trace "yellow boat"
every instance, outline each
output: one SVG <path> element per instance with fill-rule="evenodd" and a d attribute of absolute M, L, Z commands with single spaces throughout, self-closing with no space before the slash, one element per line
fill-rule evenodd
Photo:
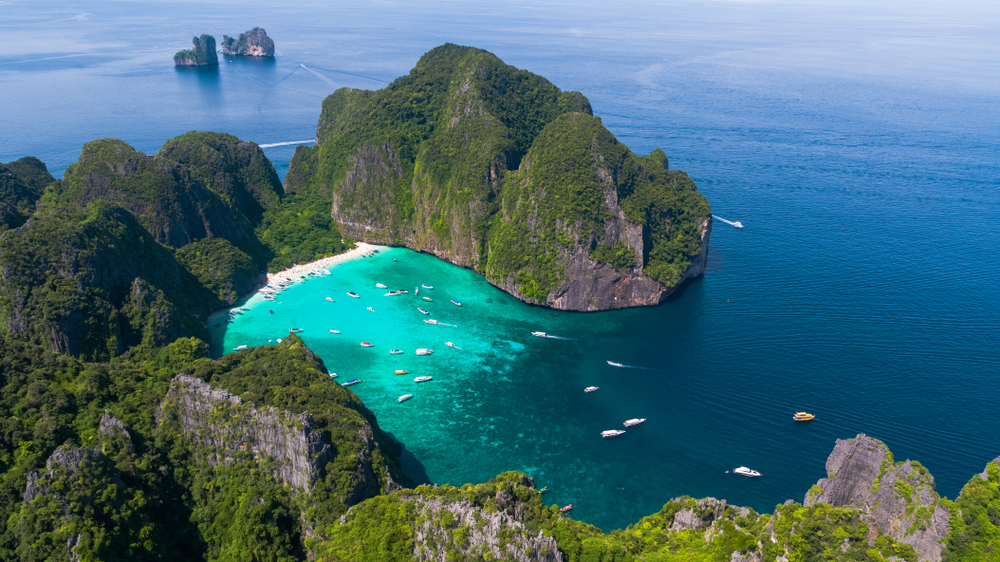
<path fill-rule="evenodd" d="M 796 412 L 793 416 L 793 421 L 809 421 L 814 419 L 815 415 L 804 412 Z"/>
<path fill-rule="evenodd" d="M 408 371 L 404 370 L 395 370 L 394 374 L 397 375 L 403 375 L 408 374 Z"/>

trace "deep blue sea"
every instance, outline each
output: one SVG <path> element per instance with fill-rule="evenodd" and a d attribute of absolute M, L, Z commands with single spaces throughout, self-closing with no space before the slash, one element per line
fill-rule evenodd
<path fill-rule="evenodd" d="M 715 222 L 706 274 L 659 307 L 592 314 L 558 313 L 521 304 L 469 271 L 403 249 L 337 266 L 329 278 L 313 279 L 282 294 L 273 319 L 260 305 L 216 333 L 215 353 L 280 337 L 294 325 L 340 376 L 363 378 L 353 389 L 377 413 L 381 426 L 406 444 L 406 468 L 415 479 L 456 484 L 482 481 L 506 469 L 524 470 L 550 489 L 546 502 L 575 505 L 572 516 L 608 529 L 625 526 L 679 495 L 715 496 L 765 512 L 789 498 L 799 500 L 821 476 L 834 440 L 863 432 L 887 442 L 898 459 L 919 459 L 936 477 L 939 493 L 954 498 L 971 475 L 1000 453 L 997 408 L 1000 384 L 1000 6 L 985 2 L 533 2 L 293 2 L 27 2 L 0 0 L 0 162 L 37 155 L 58 177 L 90 139 L 115 136 L 148 153 L 187 130 L 224 131 L 264 145 L 313 139 L 322 99 L 338 87 L 378 88 L 410 69 L 422 53 L 444 42 L 474 45 L 588 97 L 608 128 L 638 154 L 663 147 L 673 168 L 688 171 L 720 217 L 745 223 L 743 231 Z M 235 60 L 210 71 L 173 68 L 171 57 L 196 34 L 235 35 L 260 24 L 278 45 L 274 63 Z M 412 288 L 421 283 L 433 284 L 431 317 L 455 326 L 424 325 Z M 614 440 L 598 436 L 632 416 L 650 420 Z M 264 148 L 282 175 L 295 146 Z M 741 464 L 764 474 L 753 481 L 724 473 Z M 374 283 L 410 289 L 407 297 L 382 297 Z M 818 414 L 814 423 L 792 424 L 796 409 Z M 434 356 L 416 357 L 415 347 L 434 348 Z M 568 339 L 532 338 L 539 329 Z M 425 374 L 435 379 L 417 386 L 411 377 Z M 609 368 L 608 359 L 636 368 Z M 396 404 L 405 391 L 415 399 Z"/>

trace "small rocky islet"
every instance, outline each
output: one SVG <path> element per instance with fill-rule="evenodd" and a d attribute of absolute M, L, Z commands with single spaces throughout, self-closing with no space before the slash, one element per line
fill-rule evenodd
<path fill-rule="evenodd" d="M 221 45 L 222 54 L 234 56 L 274 57 L 274 41 L 268 37 L 265 30 L 258 26 L 246 32 L 242 33 L 236 38 L 224 35 Z M 193 49 L 178 51 L 173 58 L 175 66 L 218 66 L 218 58 L 216 40 L 212 35 L 204 34 L 193 38 Z"/>
<path fill-rule="evenodd" d="M 206 317 L 252 289 L 261 270 L 276 270 L 346 250 L 345 237 L 411 247 L 475 270 L 524 301 L 560 309 L 595 310 L 653 304 L 703 268 L 711 222 L 708 204 L 685 173 L 671 169 L 662 150 L 635 156 L 605 129 L 581 93 L 561 91 L 542 77 L 509 66 L 485 51 L 447 44 L 426 54 L 410 73 L 379 92 L 341 89 L 324 100 L 314 148 L 299 147 L 284 186 L 259 146 L 222 133 L 191 132 L 171 140 L 151 156 L 113 138 L 91 141 L 59 181 L 34 157 L 0 165 L 0 422 L 0 515 L 8 526 L 0 541 L 0 559 L 242 559 L 348 561 L 422 560 L 617 561 L 708 560 L 748 561 L 835 560 L 932 562 L 993 559 L 999 550 L 1000 459 L 988 462 L 953 501 L 938 496 L 931 474 L 916 461 L 896 462 L 885 443 L 864 435 L 836 442 L 822 477 L 800 502 L 790 500 L 765 515 L 715 499 L 676 498 L 625 529 L 604 532 L 546 504 L 530 476 L 511 471 L 479 484 L 429 486 L 410 481 L 402 469 L 403 446 L 384 430 L 356 393 L 331 381 L 323 361 L 297 336 L 212 360 L 208 354 Z M 214 38 L 202 35 L 185 58 L 204 65 L 215 53 Z M 407 137 L 398 126 L 403 115 L 417 116 Z"/>

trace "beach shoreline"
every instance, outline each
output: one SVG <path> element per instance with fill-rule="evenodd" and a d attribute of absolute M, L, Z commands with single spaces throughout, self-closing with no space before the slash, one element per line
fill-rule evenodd
<path fill-rule="evenodd" d="M 214 311 L 209 315 L 209 319 L 213 320 L 224 313 L 247 302 L 263 288 L 268 285 L 273 285 L 280 281 L 288 280 L 295 281 L 301 276 L 306 275 L 311 271 L 333 267 L 341 263 L 356 259 L 370 253 L 374 250 L 380 250 L 388 247 L 359 242 L 355 242 L 355 247 L 343 253 L 323 258 L 304 264 L 299 264 L 278 272 L 261 275 L 254 287 L 243 295 L 233 304 Z"/>

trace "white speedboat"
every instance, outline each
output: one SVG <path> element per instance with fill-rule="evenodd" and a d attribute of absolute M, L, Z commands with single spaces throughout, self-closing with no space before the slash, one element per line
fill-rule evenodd
<path fill-rule="evenodd" d="M 445 341 L 446 345 L 452 348 L 461 350 L 461 348 L 457 346 L 452 342 L 448 341 Z"/>
<path fill-rule="evenodd" d="M 422 356 L 425 355 L 431 355 L 434 351 L 429 349 L 424 348 L 420 348 L 416 350 L 416 355 Z"/>
<path fill-rule="evenodd" d="M 536 331 L 531 333 L 532 336 L 541 337 L 545 337 L 548 335 L 544 332 Z"/>
<path fill-rule="evenodd" d="M 235 348 L 234 347 L 234 351 L 240 351 L 248 349 L 248 346 L 246 345 L 242 345 Z"/>
<path fill-rule="evenodd" d="M 325 297 L 327 298 L 324 300 L 331 302 L 335 302 L 333 298 L 329 297 Z"/>
<path fill-rule="evenodd" d="M 353 379 L 341 384 L 341 386 L 345 387 L 357 384 L 361 382 L 361 379 L 357 378 Z"/>
<path fill-rule="evenodd" d="M 623 430 L 607 430 L 601 432 L 602 437 L 606 438 L 620 436 L 626 432 Z"/>
<path fill-rule="evenodd" d="M 413 379 L 416 383 L 424 382 L 432 380 L 433 376 L 421 376 Z"/>
<path fill-rule="evenodd" d="M 599 389 L 599 387 L 595 386 L 589 386 L 584 389 L 584 392 L 587 393 L 593 392 Z"/>
<path fill-rule="evenodd" d="M 352 297 L 356 298 L 360 298 L 358 294 L 352 291 L 348 291 L 347 294 Z"/>
<path fill-rule="evenodd" d="M 381 283 L 377 283 L 376 286 L 378 288 L 383 289 L 387 288 L 387 286 Z"/>
<path fill-rule="evenodd" d="M 757 471 L 748 468 L 744 466 L 741 466 L 733 470 L 733 473 L 748 477 L 760 477 L 761 473 Z"/>
<path fill-rule="evenodd" d="M 741 229 L 745 226 L 739 221 L 734 221 L 736 222 L 732 223 L 735 228 Z"/>
<path fill-rule="evenodd" d="M 411 394 L 404 394 L 397 399 L 398 402 L 401 403 L 413 397 L 413 395 Z"/>
<path fill-rule="evenodd" d="M 436 320 L 432 319 L 424 319 L 423 321 L 426 323 L 434 325 L 436 325 L 440 323 Z"/>
<path fill-rule="evenodd" d="M 401 350 L 397 349 L 393 349 L 388 352 L 392 355 L 401 354 L 404 352 Z"/>
<path fill-rule="evenodd" d="M 433 288 L 434 287 L 428 284 L 422 284 L 421 287 L 425 289 L 432 290 Z"/>
<path fill-rule="evenodd" d="M 299 328 L 291 328 L 289 331 L 292 333 L 299 333 L 303 331 L 303 329 Z"/>
<path fill-rule="evenodd" d="M 375 312 L 374 308 L 372 307 L 367 307 L 367 311 L 368 310 L 372 312 Z"/>
<path fill-rule="evenodd" d="M 417 310 L 423 314 L 427 315 L 430 312 L 422 308 L 418 307 Z"/>
<path fill-rule="evenodd" d="M 342 333 L 340 331 L 335 329 L 331 329 L 330 331 L 329 329 L 329 333 L 338 334 Z"/>
<path fill-rule="evenodd" d="M 624 367 L 623 363 L 611 361 L 607 361 L 607 362 L 610 366 L 619 367 Z"/>
<path fill-rule="evenodd" d="M 625 421 L 624 424 L 625 427 L 630 427 L 641 424 L 642 423 L 646 421 L 646 419 L 644 418 L 634 418 Z"/>
<path fill-rule="evenodd" d="M 331 379 L 336 378 L 337 378 L 338 375 L 336 373 L 330 372 L 328 374 Z"/>

